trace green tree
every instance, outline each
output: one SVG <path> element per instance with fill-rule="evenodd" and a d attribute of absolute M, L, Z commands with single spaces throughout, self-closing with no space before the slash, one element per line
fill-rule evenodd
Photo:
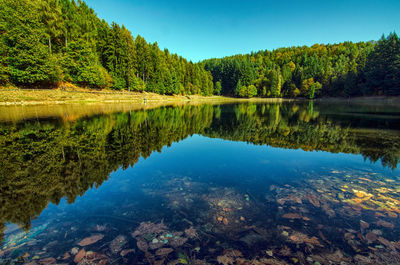
<path fill-rule="evenodd" d="M 215 95 L 219 95 L 221 94 L 222 86 L 220 81 L 217 81 L 215 84 L 214 93 Z"/>

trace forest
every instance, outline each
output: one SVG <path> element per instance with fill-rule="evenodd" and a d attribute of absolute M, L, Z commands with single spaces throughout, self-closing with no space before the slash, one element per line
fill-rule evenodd
<path fill-rule="evenodd" d="M 373 96 L 400 96 L 400 45 L 399 38 L 394 32 L 386 37 L 384 35 L 378 42 L 361 42 L 357 43 L 347 42 L 332 45 L 316 44 L 310 47 L 305 46 L 299 47 L 282 48 L 272 51 L 266 50 L 244 55 L 237 55 L 219 59 L 212 59 L 202 62 L 205 69 L 211 71 L 215 84 L 215 90 L 224 95 L 244 97 L 284 97 L 291 98 L 300 97 L 312 99 L 319 96 L 332 97 Z"/>
<path fill-rule="evenodd" d="M 139 35 L 134 38 L 128 29 L 115 23 L 108 24 L 105 20 L 98 18 L 93 9 L 89 8 L 83 1 L 65 0 L 2 0 L 0 4 L 0 84 L 11 83 L 15 85 L 42 88 L 57 86 L 61 83 L 72 83 L 83 87 L 100 88 L 109 88 L 118 90 L 147 91 L 162 94 L 194 94 L 209 95 L 213 94 L 212 75 L 198 64 L 194 64 L 175 54 L 171 54 L 167 49 L 161 50 L 156 43 L 149 43 Z"/>
<path fill-rule="evenodd" d="M 221 95 L 241 97 L 274 97 L 297 98 L 372 96 L 400 96 L 400 42 L 395 32 L 376 41 L 354 43 L 350 42 L 335 44 L 316 44 L 312 46 L 281 48 L 271 51 L 267 50 L 194 63 L 168 51 L 168 49 L 161 50 L 157 43 L 150 43 L 138 34 L 135 38 L 125 26 L 114 22 L 110 24 L 98 17 L 93 9 L 89 7 L 81 0 L 2 0 L 0 4 L 0 86 L 13 85 L 19 87 L 42 88 L 58 87 L 62 84 L 70 83 L 83 87 L 135 91 L 146 91 L 160 94 L 201 95 Z"/>

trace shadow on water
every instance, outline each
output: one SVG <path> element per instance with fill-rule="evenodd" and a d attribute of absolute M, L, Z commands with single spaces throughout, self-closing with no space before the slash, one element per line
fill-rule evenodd
<path fill-rule="evenodd" d="M 345 262 L 362 264 L 398 261 L 397 251 L 400 247 L 398 214 L 400 185 L 396 168 L 400 158 L 400 111 L 397 107 L 362 106 L 305 102 L 300 103 L 207 105 L 170 107 L 86 116 L 70 120 L 54 117 L 28 119 L 18 122 L 4 122 L 0 124 L 0 229 L 3 240 L 0 256 L 8 262 L 38 262 L 43 265 L 58 262 L 76 264 L 139 263 L 202 264 L 211 263 L 232 264 L 320 264 Z M 350 154 L 361 155 L 366 161 L 356 162 Z M 335 158 L 342 159 L 339 164 L 331 163 Z"/>

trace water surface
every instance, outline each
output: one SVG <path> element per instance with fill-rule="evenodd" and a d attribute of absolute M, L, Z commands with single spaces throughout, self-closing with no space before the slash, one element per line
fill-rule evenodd
<path fill-rule="evenodd" d="M 0 124 L 0 199 L 1 263 L 54 264 L 294 264 L 398 264 L 400 244 L 400 172 L 397 168 L 400 156 L 400 107 L 388 104 L 361 105 L 327 102 L 323 103 L 302 102 L 274 104 L 241 104 L 164 107 L 155 109 L 102 113 L 80 111 L 74 116 L 68 115 L 68 109 L 45 115 L 22 111 L 17 115 L 5 115 Z"/>

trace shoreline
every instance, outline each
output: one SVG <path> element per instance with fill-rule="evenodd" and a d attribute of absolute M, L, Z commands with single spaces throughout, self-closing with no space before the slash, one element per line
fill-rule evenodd
<path fill-rule="evenodd" d="M 179 95 L 164 95 L 148 92 L 135 92 L 108 90 L 99 90 L 75 87 L 62 90 L 58 88 L 54 89 L 28 89 L 12 87 L 0 87 L 0 106 L 20 106 L 43 105 L 81 104 L 111 104 L 115 103 L 149 105 L 162 105 L 187 104 L 212 103 L 216 104 L 221 103 L 250 102 L 270 103 L 281 102 L 304 101 L 310 101 L 306 98 L 261 98 L 257 97 L 249 98 L 239 98 L 223 96 Z M 346 102 L 372 104 L 384 101 L 392 103 L 400 103 L 400 97 L 376 96 L 367 96 L 365 97 L 354 97 L 350 98 L 336 97 L 326 97 L 313 99 L 312 101 L 319 102 Z"/>
<path fill-rule="evenodd" d="M 140 104 L 158 104 L 162 103 L 166 104 L 187 103 L 218 103 L 241 102 L 275 102 L 292 101 L 295 99 L 273 98 L 237 98 L 222 96 L 180 95 L 164 95 L 148 92 L 132 92 L 124 91 L 102 90 L 97 90 L 78 88 L 62 90 L 60 89 L 29 89 L 7 88 L 0 88 L 0 106 L 35 105 L 48 105 L 71 104 L 115 103 Z"/>

